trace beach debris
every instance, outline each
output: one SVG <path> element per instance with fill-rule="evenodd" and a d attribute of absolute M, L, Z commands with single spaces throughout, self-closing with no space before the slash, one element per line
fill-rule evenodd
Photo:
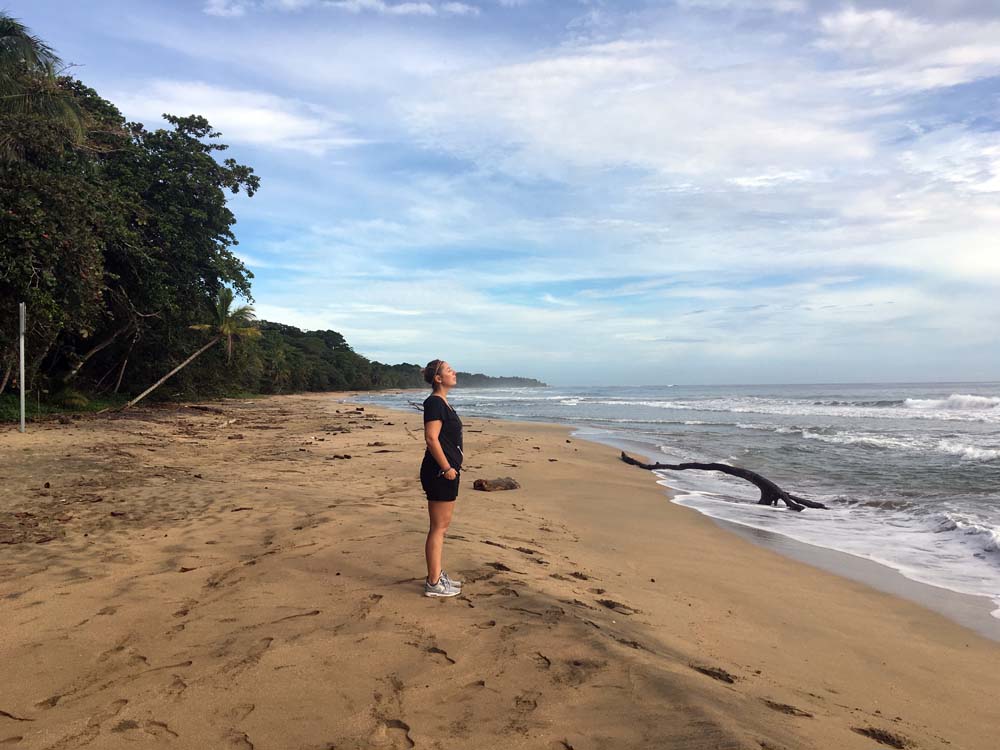
<path fill-rule="evenodd" d="M 737 678 L 722 668 L 689 664 L 688 666 L 698 672 L 719 681 L 731 684 L 735 683 Z"/>
<path fill-rule="evenodd" d="M 620 614 L 626 615 L 637 614 L 641 611 L 637 609 L 611 599 L 598 599 L 597 603 Z"/>
<path fill-rule="evenodd" d="M 218 414 L 224 414 L 223 410 L 219 408 L 205 405 L 185 405 L 185 408 L 188 408 L 204 412 L 208 412 Z"/>
<path fill-rule="evenodd" d="M 472 485 L 475 490 L 491 492 L 494 491 L 519 489 L 520 485 L 512 477 L 502 477 L 494 479 L 476 479 Z"/>
<path fill-rule="evenodd" d="M 229 436 L 228 434 L 227 439 L 232 440 L 240 440 L 245 439 L 245 437 L 243 433 L 235 433 L 230 435 Z"/>
<path fill-rule="evenodd" d="M 903 750 L 911 745 L 910 741 L 903 737 L 885 730 L 873 727 L 852 727 L 852 731 L 867 737 L 879 743 L 899 750 Z"/>
<path fill-rule="evenodd" d="M 801 717 L 812 718 L 813 714 L 810 713 L 797 708 L 791 705 L 774 701 L 765 698 L 761 700 L 767 707 L 775 711 L 789 715 Z"/>
<path fill-rule="evenodd" d="M 760 489 L 761 495 L 757 504 L 776 506 L 779 501 L 783 501 L 790 510 L 801 511 L 806 507 L 822 509 L 828 508 L 824 504 L 809 500 L 789 493 L 770 480 L 751 470 L 720 463 L 687 462 L 678 464 L 655 463 L 651 464 L 641 462 L 629 456 L 623 451 L 620 459 L 628 464 L 652 471 L 667 470 L 694 470 L 717 471 L 749 481 Z"/>
<path fill-rule="evenodd" d="M 611 638 L 617 642 L 630 648 L 637 650 L 649 650 L 640 643 L 634 640 L 621 637 L 612 634 Z"/>

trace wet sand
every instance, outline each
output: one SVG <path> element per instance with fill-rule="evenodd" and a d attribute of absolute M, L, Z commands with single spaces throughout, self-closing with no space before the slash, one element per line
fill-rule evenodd
<path fill-rule="evenodd" d="M 113 419 L 91 418 L 0 432 L 5 480 L 0 488 L 0 664 L 0 747 L 21 748 L 451 748 L 847 748 L 992 748 L 1000 721 L 1000 645 L 913 603 L 800 563 L 728 533 L 694 511 L 670 504 L 649 473 L 621 464 L 614 449 L 574 439 L 564 427 L 467 419 L 464 484 L 445 549 L 446 568 L 466 585 L 460 598 L 439 601 L 421 597 L 426 509 L 416 476 L 423 448 L 420 415 L 338 402 L 330 393 L 208 403 L 209 411 L 180 406 L 141 409 Z M 522 489 L 492 494 L 472 491 L 472 479 L 513 476 Z"/>

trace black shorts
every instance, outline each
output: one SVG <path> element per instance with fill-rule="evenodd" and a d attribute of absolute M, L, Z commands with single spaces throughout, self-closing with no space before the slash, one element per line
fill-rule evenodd
<path fill-rule="evenodd" d="M 422 486 L 428 501 L 455 501 L 458 495 L 460 480 L 460 475 L 453 480 L 449 480 L 439 475 L 440 469 L 435 462 L 425 462 L 421 467 L 420 477 Z"/>

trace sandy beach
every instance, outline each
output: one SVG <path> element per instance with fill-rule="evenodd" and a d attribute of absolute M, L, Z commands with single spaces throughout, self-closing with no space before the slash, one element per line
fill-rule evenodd
<path fill-rule="evenodd" d="M 445 568 L 465 585 L 462 597 L 442 601 L 421 597 L 426 507 L 416 476 L 423 449 L 421 415 L 345 403 L 342 394 L 313 394 L 142 408 L 120 415 L 30 425 L 25 436 L 9 425 L 0 436 L 4 481 L 0 487 L 0 664 L 0 747 L 40 749 L 160 747 L 331 750 L 371 748 L 661 748 L 757 750 L 915 748 L 986 750 L 995 747 L 1000 720 L 1000 645 L 918 605 L 779 555 L 727 532 L 694 511 L 671 504 L 650 473 L 621 464 L 615 449 L 575 439 L 566 427 L 465 419 L 467 468 L 445 551 Z M 491 493 L 472 491 L 474 478 L 515 477 L 522 489 Z"/>

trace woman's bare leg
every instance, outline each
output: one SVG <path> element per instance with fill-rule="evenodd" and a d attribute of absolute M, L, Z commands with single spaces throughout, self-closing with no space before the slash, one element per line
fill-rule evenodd
<path fill-rule="evenodd" d="M 442 551 L 444 538 L 451 521 L 455 502 L 429 501 L 428 508 L 430 524 L 425 546 L 425 553 L 427 568 L 427 580 L 433 584 L 437 582 L 440 576 L 442 568 Z"/>

